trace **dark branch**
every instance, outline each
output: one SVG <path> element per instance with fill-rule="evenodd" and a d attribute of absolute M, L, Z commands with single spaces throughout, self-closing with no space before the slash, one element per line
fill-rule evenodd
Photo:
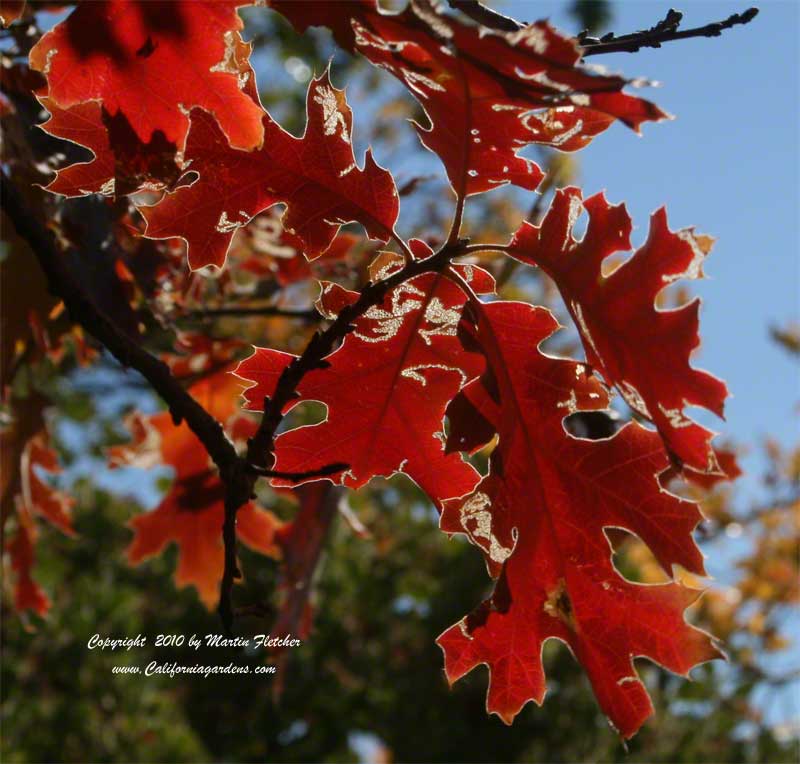
<path fill-rule="evenodd" d="M 241 578 L 241 573 L 237 564 L 236 523 L 236 515 L 241 503 L 226 491 L 224 506 L 224 516 L 222 532 L 224 551 L 224 565 L 223 576 L 220 586 L 220 597 L 218 605 L 218 612 L 221 618 L 226 635 L 231 636 L 233 628 L 232 590 L 234 581 Z"/>
<path fill-rule="evenodd" d="M 266 469 L 251 465 L 247 466 L 249 470 L 260 476 L 283 479 L 298 482 L 312 478 L 325 477 L 338 473 L 346 471 L 350 465 L 338 462 L 332 463 L 316 470 L 312 470 L 303 472 L 289 472 Z"/>
<path fill-rule="evenodd" d="M 236 512 L 251 496 L 256 475 L 247 473 L 244 460 L 240 457 L 218 421 L 201 406 L 174 377 L 167 366 L 138 345 L 134 339 L 123 332 L 101 311 L 84 291 L 54 244 L 51 235 L 30 213 L 20 195 L 4 176 L 0 185 L 0 200 L 3 209 L 13 223 L 19 235 L 28 243 L 47 277 L 50 291 L 64 302 L 71 318 L 106 347 L 123 366 L 133 368 L 140 373 L 167 404 L 176 425 L 184 420 L 200 441 L 218 468 L 225 490 L 225 517 L 222 531 L 225 549 L 225 566 L 219 608 L 225 631 L 230 634 L 233 618 L 231 591 L 233 580 L 240 576 L 236 563 Z"/>
<path fill-rule="evenodd" d="M 282 317 L 298 319 L 310 322 L 320 320 L 322 316 L 314 309 L 287 309 L 269 305 L 267 306 L 229 306 L 217 308 L 200 309 L 186 312 L 179 318 L 184 319 L 201 319 L 223 317 L 250 317 L 254 316 L 273 317 Z"/>
<path fill-rule="evenodd" d="M 50 291 L 64 302 L 71 318 L 106 347 L 123 366 L 132 368 L 140 373 L 167 404 L 176 424 L 184 421 L 203 444 L 224 477 L 240 461 L 235 449 L 224 433 L 221 425 L 179 383 L 166 365 L 144 349 L 131 337 L 119 329 L 95 304 L 75 277 L 55 245 L 51 235 L 28 210 L 21 196 L 8 179 L 3 177 L 0 186 L 0 201 L 5 212 L 14 225 L 18 234 L 27 242 L 47 277 Z"/>
<path fill-rule="evenodd" d="M 723 21 L 713 22 L 703 26 L 684 30 L 678 29 L 684 15 L 680 12 L 670 9 L 665 18 L 649 29 L 619 36 L 610 33 L 599 39 L 589 37 L 584 34 L 578 36 L 578 43 L 583 48 L 582 57 L 619 52 L 636 52 L 643 48 L 660 48 L 662 43 L 697 37 L 719 37 L 722 32 L 735 26 L 749 24 L 758 14 L 758 8 L 752 7 L 741 13 L 733 14 Z"/>
<path fill-rule="evenodd" d="M 509 32 L 516 32 L 522 27 L 517 21 L 498 12 L 486 6 L 477 0 L 447 0 L 450 7 L 460 11 L 473 20 L 486 27 L 500 31 Z"/>

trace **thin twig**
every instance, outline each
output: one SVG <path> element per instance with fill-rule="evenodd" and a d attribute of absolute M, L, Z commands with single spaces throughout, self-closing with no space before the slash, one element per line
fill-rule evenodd
<path fill-rule="evenodd" d="M 309 321 L 321 320 L 321 315 L 314 309 L 294 309 L 282 308 L 272 305 L 265 306 L 225 306 L 217 308 L 207 308 L 188 311 L 179 317 L 182 319 L 198 319 L 224 317 L 251 317 L 255 316 L 272 317 L 283 317 Z"/>
<path fill-rule="evenodd" d="M 486 6 L 477 0 L 447 0 L 450 7 L 460 11 L 473 20 L 486 27 L 500 31 L 509 32 L 516 32 L 522 27 L 517 21 L 494 10 Z"/>
<path fill-rule="evenodd" d="M 611 33 L 599 39 L 582 35 L 578 37 L 583 57 L 619 52 L 636 52 L 643 48 L 660 48 L 662 43 L 697 37 L 719 37 L 722 32 L 735 26 L 748 24 L 759 14 L 759 8 L 751 7 L 743 12 L 733 14 L 723 21 L 709 23 L 703 26 L 684 30 L 679 29 L 683 14 L 672 9 L 667 14 L 665 18 L 649 29 L 618 36 Z"/>
<path fill-rule="evenodd" d="M 277 478 L 297 482 L 313 478 L 326 477 L 338 473 L 346 471 L 350 465 L 346 463 L 335 462 L 318 469 L 300 472 L 290 472 L 266 469 L 252 465 L 247 466 L 249 470 L 260 476 L 266 477 Z"/>

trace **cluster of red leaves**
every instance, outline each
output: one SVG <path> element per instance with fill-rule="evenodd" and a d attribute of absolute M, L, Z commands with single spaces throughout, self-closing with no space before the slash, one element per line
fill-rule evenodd
<path fill-rule="evenodd" d="M 632 736 L 653 709 L 631 660 L 642 655 L 680 674 L 719 654 L 709 636 L 685 623 L 684 610 L 699 594 L 675 581 L 654 587 L 623 579 L 612 563 L 611 529 L 623 529 L 645 541 L 669 577 L 675 564 L 702 575 L 702 559 L 691 535 L 701 516 L 695 504 L 668 493 L 663 482 L 688 467 L 709 480 L 720 472 L 708 431 L 686 417 L 684 407 L 698 404 L 722 415 L 725 385 L 688 364 L 697 343 L 697 302 L 669 312 L 655 309 L 660 290 L 677 279 L 698 277 L 711 241 L 690 231 L 669 232 L 663 210 L 654 215 L 649 239 L 629 261 L 608 275 L 602 263 L 629 245 L 631 223 L 623 207 L 568 189 L 559 192 L 541 227 L 525 223 L 505 249 L 511 256 L 544 269 L 555 281 L 580 332 L 589 364 L 552 358 L 538 347 L 558 327 L 550 312 L 526 304 L 480 300 L 495 291 L 491 275 L 474 265 L 456 264 L 400 282 L 353 322 L 340 346 L 303 376 L 285 413 L 301 401 L 320 401 L 328 410 L 324 422 L 283 432 L 275 441 L 276 470 L 305 473 L 344 461 L 348 468 L 330 479 L 354 488 L 375 477 L 403 473 L 420 485 L 440 510 L 442 530 L 466 535 L 483 553 L 496 586 L 493 596 L 439 638 L 451 682 L 483 662 L 491 668 L 488 708 L 509 723 L 527 701 L 544 699 L 543 641 L 562 639 L 585 666 L 601 706 L 623 737 Z M 48 189 L 65 195 L 157 193 L 152 205 L 136 197 L 150 239 L 185 239 L 190 269 L 224 265 L 235 233 L 254 218 L 268 222 L 271 206 L 284 204 L 283 231 L 269 239 L 268 258 L 232 262 L 250 273 L 275 269 L 274 253 L 288 247 L 312 260 L 340 262 L 353 243 L 339 227 L 357 221 L 371 240 L 396 242 L 410 262 L 434 254 L 423 241 L 403 241 L 394 230 L 400 204 L 393 177 L 368 154 L 360 167 L 352 149 L 352 112 L 326 72 L 308 86 L 306 131 L 300 139 L 286 132 L 260 105 L 236 8 L 243 2 L 144 2 L 109 0 L 82 4 L 34 46 L 30 63 L 47 78 L 39 97 L 52 116 L 45 130 L 93 150 L 94 160 L 62 169 Z M 653 104 L 622 91 L 628 81 L 582 66 L 578 45 L 541 21 L 509 33 L 465 23 L 428 0 L 412 0 L 401 13 L 386 13 L 373 1 L 273 3 L 300 32 L 313 23 L 328 26 L 341 46 L 393 74 L 423 106 L 430 125 L 417 127 L 424 145 L 441 158 L 461 208 L 466 197 L 509 183 L 534 192 L 544 173 L 517 152 L 532 143 L 576 151 L 617 120 L 634 129 L 667 116 Z M 181 548 L 178 584 L 194 584 L 207 604 L 215 601 L 222 568 L 222 485 L 194 435 L 184 425 L 176 429 L 167 413 L 134 421 L 134 443 L 112 457 L 133 464 L 150 454 L 175 469 L 175 481 L 158 508 L 135 519 L 129 558 L 137 563 L 175 541 Z M 239 510 L 237 532 L 244 542 L 267 555 L 283 546 L 289 585 L 300 580 L 324 533 L 311 532 L 304 548 L 302 518 L 321 511 L 317 500 L 286 529 L 252 501 Z M 637 417 L 653 422 L 656 432 L 634 421 L 603 441 L 576 438 L 564 428 L 567 415 L 606 409 L 610 396 L 594 372 L 619 391 Z M 224 370 L 197 383 L 191 391 L 239 439 L 252 435 L 255 425 L 236 412 L 239 382 Z M 235 372 L 253 385 L 245 392 L 246 408 L 260 410 L 294 355 L 260 347 Z M 317 310 L 328 321 L 359 299 L 358 293 L 324 280 Z M 215 348 L 196 336 L 183 341 L 210 372 Z M 483 479 L 464 457 L 492 443 L 489 473 Z M 370 271 L 375 282 L 397 272 L 403 263 L 384 253 Z M 584 206 L 591 220 L 584 239 L 574 240 L 572 228 Z M 296 262 L 279 277 L 286 283 L 312 274 Z M 290 598 L 288 617 L 300 624 L 306 602 Z M 192 355 L 185 372 L 200 368 Z"/>
<path fill-rule="evenodd" d="M 654 104 L 621 92 L 626 83 L 622 78 L 597 74 L 579 65 L 580 51 L 573 40 L 560 34 L 546 22 L 532 23 L 515 32 L 504 32 L 467 24 L 454 17 L 445 16 L 436 3 L 411 2 L 402 13 L 385 13 L 374 0 L 350 0 L 344 2 L 272 0 L 271 5 L 285 15 L 300 32 L 313 25 L 327 26 L 344 49 L 361 54 L 396 77 L 423 106 L 431 125 L 418 128 L 423 144 L 440 157 L 459 199 L 510 183 L 535 191 L 543 176 L 536 164 L 517 155 L 524 146 L 533 142 L 569 151 L 582 148 L 617 119 L 638 131 L 642 122 L 667 118 Z"/>

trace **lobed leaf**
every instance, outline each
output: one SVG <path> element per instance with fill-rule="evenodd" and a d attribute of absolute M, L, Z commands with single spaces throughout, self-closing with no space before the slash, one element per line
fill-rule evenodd
<path fill-rule="evenodd" d="M 608 401 L 603 389 L 581 364 L 543 355 L 536 347 L 558 327 L 550 312 L 521 303 L 496 302 L 482 307 L 472 335 L 487 356 L 487 371 L 460 393 L 460 417 L 473 410 L 473 421 L 490 424 L 500 440 L 491 456 L 489 473 L 470 496 L 445 503 L 440 525 L 447 533 L 462 533 L 483 550 L 489 570 L 498 580 L 492 597 L 440 636 L 447 676 L 452 683 L 483 662 L 491 669 L 487 708 L 509 724 L 529 699 L 541 704 L 546 690 L 541 655 L 543 642 L 554 637 L 566 643 L 587 672 L 600 706 L 624 737 L 631 737 L 652 711 L 651 701 L 632 664 L 633 657 L 644 656 L 683 675 L 697 663 L 720 656 L 708 635 L 686 624 L 682 612 L 699 594 L 676 583 L 648 586 L 630 583 L 615 570 L 607 532 L 618 527 L 643 539 L 668 574 L 675 564 L 702 575 L 702 557 L 690 535 L 701 517 L 696 505 L 664 491 L 657 476 L 669 463 L 657 435 L 632 422 L 607 440 L 591 441 L 575 438 L 565 431 L 562 418 L 577 411 L 603 409 Z"/>
<path fill-rule="evenodd" d="M 543 177 L 539 166 L 517 153 L 531 142 L 570 151 L 582 148 L 618 119 L 638 132 L 642 122 L 662 120 L 668 116 L 652 103 L 621 92 L 628 82 L 622 77 L 600 74 L 580 65 L 580 49 L 574 40 L 560 34 L 544 20 L 524 26 L 515 32 L 505 32 L 470 24 L 443 13 L 439 4 L 425 0 L 411 0 L 401 13 L 384 12 L 375 0 L 352 0 L 344 2 L 273 0 L 269 3 L 302 32 L 310 26 L 327 25 L 342 48 L 359 53 L 397 78 L 421 104 L 430 122 L 429 128 L 418 127 L 422 143 L 441 158 L 458 198 L 479 193 L 510 183 L 534 191 Z"/>
<path fill-rule="evenodd" d="M 557 191 L 550 209 L 540 227 L 524 222 L 510 243 L 509 254 L 526 263 L 539 265 L 556 283 L 580 333 L 588 363 L 618 390 L 633 411 L 655 423 L 670 454 L 697 471 L 722 474 L 710 442 L 715 434 L 685 416 L 684 408 L 693 405 L 705 407 L 722 418 L 727 389 L 723 381 L 690 366 L 690 355 L 700 342 L 698 333 L 699 299 L 675 310 L 658 310 L 654 300 L 664 288 L 682 278 L 702 278 L 702 267 L 713 241 L 688 229 L 670 232 L 664 208 L 653 214 L 648 240 L 633 256 L 609 275 L 603 275 L 602 264 L 613 253 L 630 250 L 631 221 L 623 205 L 611 206 L 601 193 L 583 201 L 580 190 L 573 187 Z M 586 234 L 580 242 L 573 237 L 573 226 L 584 209 L 590 217 Z"/>
<path fill-rule="evenodd" d="M 109 113 L 124 112 L 141 142 L 148 142 L 155 131 L 162 131 L 169 141 L 182 146 L 189 126 L 187 111 L 198 106 L 216 115 L 224 132 L 233 145 L 248 150 L 263 143 L 262 113 L 247 56 L 250 47 L 241 42 L 240 32 L 244 25 L 236 11 L 242 0 L 146 2 L 139 0 L 104 0 L 79 4 L 67 18 L 52 29 L 31 49 L 30 66 L 46 75 L 48 84 L 47 96 L 63 109 L 98 99 Z"/>
<path fill-rule="evenodd" d="M 464 495 L 476 485 L 478 473 L 458 455 L 444 453 L 443 420 L 446 406 L 465 382 L 481 373 L 482 361 L 478 354 L 465 351 L 456 333 L 466 295 L 442 274 L 423 274 L 390 291 L 383 302 L 360 317 L 340 348 L 326 358 L 325 367 L 307 373 L 298 388 L 299 400 L 314 400 L 326 404 L 329 413 L 325 422 L 292 430 L 276 438 L 276 470 L 295 472 L 316 470 L 334 462 L 348 463 L 349 469 L 337 479 L 343 484 L 355 488 L 365 485 L 374 476 L 388 476 L 400 471 L 412 478 L 439 507 L 445 499 Z M 241 363 L 236 373 L 254 385 L 245 391 L 246 408 L 261 410 L 265 397 L 273 395 L 281 373 L 295 356 L 259 347 L 252 356 Z M 333 318 L 343 306 L 354 302 L 358 294 L 325 282 L 318 307 L 326 317 Z M 488 273 L 472 268 L 472 277 L 485 283 Z"/>
<path fill-rule="evenodd" d="M 277 203 L 288 204 L 282 222 L 285 230 L 303 241 L 308 259 L 318 257 L 330 246 L 341 225 L 351 221 L 360 221 L 371 238 L 385 241 L 392 237 L 400 203 L 391 173 L 378 166 L 368 150 L 363 170 L 356 165 L 352 144 L 352 114 L 343 92 L 332 87 L 327 73 L 310 83 L 307 99 L 308 124 L 303 138 L 295 138 L 265 114 L 264 119 L 264 147 L 254 152 L 242 151 L 231 146 L 213 116 L 201 110 L 193 110 L 185 154 L 185 166 L 198 179 L 167 194 L 156 206 L 139 208 L 147 222 L 146 235 L 152 238 L 183 237 L 189 244 L 189 265 L 194 270 L 207 265 L 222 266 L 235 231 L 260 212 Z"/>

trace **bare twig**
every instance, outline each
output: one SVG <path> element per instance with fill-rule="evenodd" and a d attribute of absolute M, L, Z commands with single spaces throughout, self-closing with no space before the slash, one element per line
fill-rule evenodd
<path fill-rule="evenodd" d="M 295 482 L 306 480 L 319 477 L 325 477 L 345 471 L 350 467 L 347 463 L 337 462 L 325 466 L 316 470 L 312 470 L 301 472 L 290 472 L 265 469 L 251 465 L 247 466 L 249 470 L 260 476 L 283 479 Z"/>
<path fill-rule="evenodd" d="M 610 33 L 599 39 L 589 37 L 583 34 L 578 37 L 578 41 L 583 50 L 582 57 L 619 52 L 636 52 L 643 48 L 660 48 L 662 43 L 697 37 L 719 37 L 722 32 L 735 26 L 749 24 L 758 14 L 758 8 L 752 7 L 743 12 L 733 14 L 723 21 L 709 23 L 703 26 L 684 30 L 679 29 L 683 14 L 670 8 L 665 18 L 649 29 L 619 36 Z"/>
<path fill-rule="evenodd" d="M 697 37 L 712 37 L 721 36 L 722 32 L 735 26 L 747 24 L 755 18 L 759 12 L 758 8 L 752 7 L 742 12 L 733 14 L 724 20 L 707 24 L 703 26 L 684 30 L 679 29 L 684 14 L 671 8 L 664 18 L 649 29 L 622 35 L 608 34 L 599 39 L 590 37 L 584 32 L 578 36 L 578 43 L 583 49 L 582 57 L 618 52 L 636 52 L 645 47 L 658 48 L 662 43 Z M 474 21 L 488 28 L 503 32 L 516 32 L 522 27 L 521 23 L 486 6 L 477 0 L 448 0 L 449 6 L 463 13 Z"/>
<path fill-rule="evenodd" d="M 315 309 L 289 309 L 271 305 L 264 306 L 227 306 L 194 310 L 189 311 L 179 317 L 183 319 L 200 319 L 224 317 L 251 317 L 255 316 L 266 317 L 284 317 L 302 320 L 310 322 L 320 320 L 321 316 Z"/>
<path fill-rule="evenodd" d="M 516 32 L 522 27 L 517 21 L 498 12 L 486 6 L 477 0 L 448 0 L 449 6 L 462 12 L 473 20 L 486 27 L 500 31 L 509 32 Z"/>

